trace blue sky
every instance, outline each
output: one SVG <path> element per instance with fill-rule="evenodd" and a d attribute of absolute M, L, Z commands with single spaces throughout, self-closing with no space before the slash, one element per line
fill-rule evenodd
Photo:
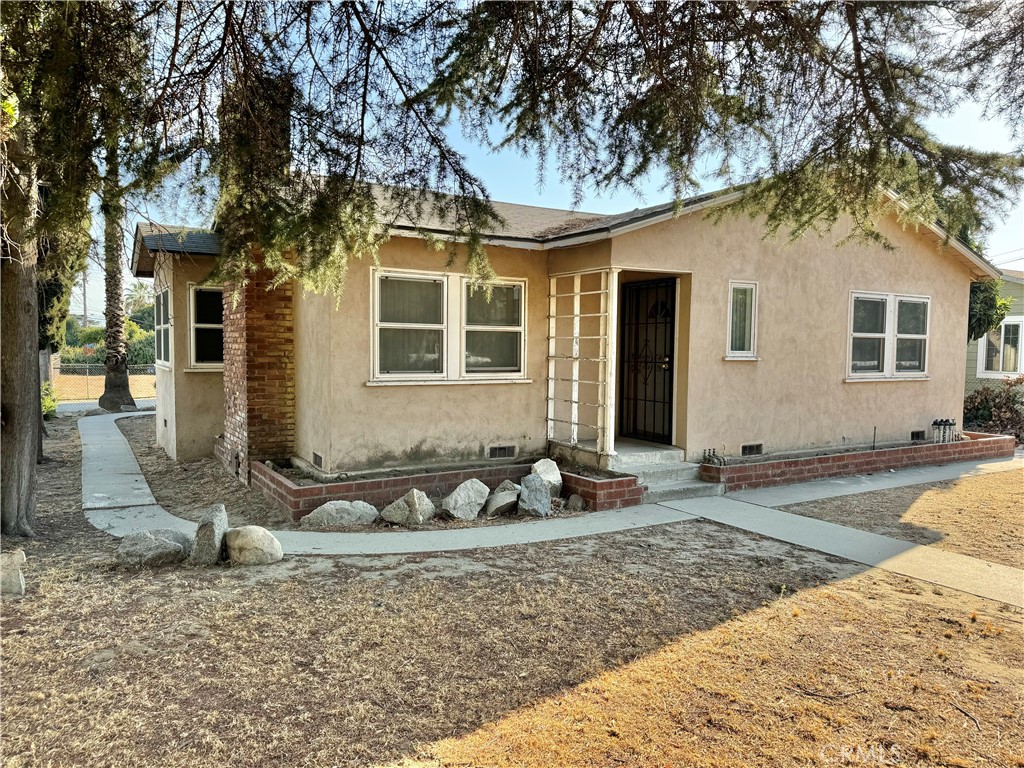
<path fill-rule="evenodd" d="M 470 169 L 483 180 L 493 200 L 557 208 L 572 207 L 573 195 L 571 186 L 561 183 L 550 170 L 542 184 L 538 179 L 536 160 L 524 158 L 513 152 L 491 153 L 455 135 L 456 146 L 467 158 Z M 1000 124 L 984 120 L 978 105 L 963 105 L 952 117 L 931 120 L 930 125 L 943 141 L 990 151 L 1013 151 L 1014 145 L 1007 129 Z M 1003 269 L 1024 270 L 1024 195 L 1020 195 L 1005 221 L 994 228 L 987 238 L 986 255 Z M 651 176 L 641 183 L 639 193 L 623 191 L 601 195 L 591 192 L 587 193 L 579 206 L 580 210 L 601 213 L 619 213 L 671 199 L 671 191 L 664 189 L 665 175 Z M 94 263 L 90 269 L 88 284 L 89 316 L 97 321 L 102 313 L 103 299 L 102 270 Z M 155 206 L 147 212 L 154 220 L 170 223 L 200 224 L 193 212 Z M 72 299 L 72 312 L 78 314 L 82 312 L 82 292 L 80 283 Z M 126 288 L 133 278 L 126 274 Z"/>

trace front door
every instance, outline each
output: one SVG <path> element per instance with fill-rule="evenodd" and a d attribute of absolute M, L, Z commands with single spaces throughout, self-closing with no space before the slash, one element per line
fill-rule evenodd
<path fill-rule="evenodd" d="M 676 294 L 676 279 L 671 278 L 625 284 L 621 287 L 619 390 L 617 406 L 619 435 L 660 443 L 672 444 L 674 365 L 674 341 Z"/>

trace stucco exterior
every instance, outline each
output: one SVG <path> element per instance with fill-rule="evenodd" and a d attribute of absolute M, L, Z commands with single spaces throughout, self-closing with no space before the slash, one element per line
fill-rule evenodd
<path fill-rule="evenodd" d="M 194 369 L 189 366 L 189 286 L 204 282 L 213 268 L 213 257 L 161 254 L 154 267 L 154 290 L 158 292 L 168 288 L 171 326 L 170 365 L 156 364 L 156 399 L 157 403 L 156 440 L 172 459 L 183 461 L 212 455 L 214 440 L 222 431 L 224 420 L 224 397 L 222 372 L 216 369 Z"/>
<path fill-rule="evenodd" d="M 296 454 L 311 463 L 317 453 L 325 469 L 351 469 L 364 467 L 421 464 L 486 458 L 489 445 L 516 445 L 519 455 L 542 454 L 546 451 L 545 399 L 547 339 L 547 266 L 545 253 L 492 247 L 488 254 L 498 277 L 526 279 L 526 348 L 524 381 L 496 383 L 374 383 L 371 371 L 373 264 L 364 261 L 350 264 L 345 291 L 337 308 L 335 299 L 297 292 L 295 306 L 296 412 Z M 431 250 L 421 239 L 395 238 L 384 245 L 379 254 L 380 268 L 459 274 L 459 258 L 450 270 L 445 269 L 447 254 Z"/>
<path fill-rule="evenodd" d="M 355 261 L 350 267 L 342 299 L 294 291 L 294 455 L 330 471 L 485 460 L 491 446 L 513 446 L 518 457 L 546 454 L 551 440 L 598 452 L 614 439 L 619 420 L 621 373 L 616 355 L 621 329 L 620 302 L 627 285 L 655 280 L 674 284 L 671 422 L 665 441 L 698 462 L 707 448 L 729 457 L 756 443 L 767 453 L 907 440 L 939 418 L 959 417 L 967 363 L 966 328 L 970 282 L 980 274 L 970 254 L 944 245 L 934 232 L 905 231 L 893 220 L 881 225 L 895 249 L 857 242 L 835 247 L 836 236 L 808 235 L 796 241 L 764 238 L 763 223 L 742 216 L 714 221 L 699 211 L 604 233 L 589 232 L 578 242 L 527 247 L 488 246 L 490 261 L 499 279 L 522 281 L 525 346 L 522 375 L 516 380 L 482 381 L 397 380 L 375 373 L 375 271 L 459 276 L 463 253 L 446 268 L 447 256 L 414 237 L 394 237 L 380 249 L 379 264 Z M 849 375 L 852 293 L 856 291 L 928 298 L 927 368 L 923 374 L 882 380 L 857 379 Z M 188 324 L 174 322 L 174 366 L 158 370 L 158 442 L 177 460 L 209 454 L 224 418 L 223 377 L 187 369 Z M 727 359 L 730 280 L 756 284 L 756 351 L 746 359 Z M 170 281 L 174 316 L 187 318 L 188 284 L 205 278 L 210 259 L 175 258 L 156 269 L 157 281 Z M 459 323 L 448 316 L 447 334 L 461 334 Z M 447 360 L 458 365 L 458 347 Z M 461 284 L 452 279 L 449 293 Z"/>

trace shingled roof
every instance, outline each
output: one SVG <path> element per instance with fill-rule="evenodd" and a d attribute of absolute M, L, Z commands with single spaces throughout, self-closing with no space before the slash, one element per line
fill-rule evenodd
<path fill-rule="evenodd" d="M 218 234 L 209 229 L 193 228 L 149 222 L 140 222 L 137 226 L 131 264 L 131 272 L 138 277 L 152 277 L 157 253 L 184 254 L 206 256 L 217 256 L 220 252 L 220 238 Z"/>

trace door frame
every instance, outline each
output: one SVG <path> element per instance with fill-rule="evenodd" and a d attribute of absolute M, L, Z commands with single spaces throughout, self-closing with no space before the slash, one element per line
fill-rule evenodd
<path fill-rule="evenodd" d="M 677 447 L 678 417 L 679 353 L 680 338 L 679 327 L 680 295 L 680 280 L 678 272 L 662 272 L 655 270 L 636 269 L 635 273 L 652 275 L 651 277 L 623 282 L 617 280 L 617 319 L 615 331 L 618 360 L 615 367 L 615 409 L 616 417 L 614 421 L 615 437 L 634 440 L 646 439 L 623 435 L 621 428 L 623 415 L 623 405 L 622 394 L 625 390 L 624 352 L 626 347 L 624 333 L 624 314 L 623 309 L 627 286 L 646 283 L 671 283 L 673 293 L 673 314 L 671 322 L 672 341 L 671 346 L 672 364 L 672 380 L 669 392 L 668 405 L 671 409 L 669 424 L 670 433 L 667 442 L 645 440 L 653 444 Z"/>

